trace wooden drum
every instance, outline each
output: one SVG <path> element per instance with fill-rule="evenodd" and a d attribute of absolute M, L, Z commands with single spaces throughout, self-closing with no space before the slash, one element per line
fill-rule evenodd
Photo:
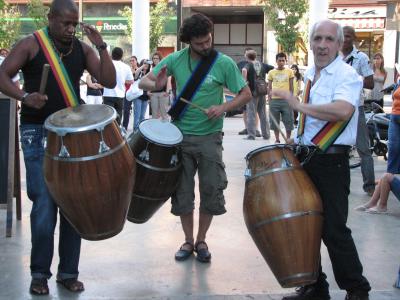
<path fill-rule="evenodd" d="M 133 154 L 125 140 L 122 136 L 116 122 L 116 111 L 112 107 L 105 105 L 81 105 L 76 107 L 63 109 L 51 115 L 46 119 L 45 127 L 48 131 L 44 165 L 45 180 L 51 194 L 65 217 L 83 238 L 89 240 L 102 240 L 116 235 L 123 229 L 134 185 L 135 173 L 135 166 Z"/>
<path fill-rule="evenodd" d="M 171 196 L 177 188 L 178 180 L 181 173 L 181 153 L 180 144 L 183 138 L 182 134 L 178 128 L 171 123 L 155 119 L 149 119 L 141 122 L 137 132 L 132 134 L 128 139 L 128 142 L 136 159 L 137 171 L 134 191 L 127 218 L 130 221 L 136 223 L 143 223 L 149 220 L 152 216 Z"/>
<path fill-rule="evenodd" d="M 307 285 L 316 281 L 318 274 L 323 214 L 322 204 L 317 190 L 293 153 L 290 147 L 286 145 L 274 145 L 260 148 L 248 153 L 246 157 L 247 165 L 245 190 L 243 208 L 245 222 L 249 232 L 258 248 L 282 287 L 286 288 Z"/>

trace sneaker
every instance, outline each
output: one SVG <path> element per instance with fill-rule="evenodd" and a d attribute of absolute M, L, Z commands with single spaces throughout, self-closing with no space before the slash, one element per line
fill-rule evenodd
<path fill-rule="evenodd" d="M 244 129 L 243 130 L 238 132 L 239 135 L 246 135 L 247 133 L 247 129 L 246 128 Z"/>
<path fill-rule="evenodd" d="M 367 291 L 363 291 L 357 290 L 359 291 L 355 290 L 357 291 L 348 291 L 346 296 L 345 299 L 346 300 L 369 300 L 369 295 Z"/>
<path fill-rule="evenodd" d="M 262 136 L 260 131 L 258 130 L 256 130 L 256 137 L 261 137 Z"/>
<path fill-rule="evenodd" d="M 317 287 L 314 285 L 308 285 L 306 286 L 297 288 L 295 294 L 288 296 L 283 297 L 282 300 L 329 300 L 330 296 L 328 290 L 322 290 Z"/>
<path fill-rule="evenodd" d="M 270 138 L 270 136 L 263 136 L 264 141 L 265 140 L 269 140 Z"/>

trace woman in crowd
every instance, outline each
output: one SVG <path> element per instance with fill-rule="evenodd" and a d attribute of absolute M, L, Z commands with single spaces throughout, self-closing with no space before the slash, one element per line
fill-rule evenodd
<path fill-rule="evenodd" d="M 298 65 L 294 64 L 291 67 L 292 71 L 293 70 L 295 78 L 294 77 L 293 88 L 293 94 L 297 97 L 301 97 L 302 92 L 303 78 L 298 67 Z M 297 119 L 298 114 L 297 111 L 294 111 L 294 123 L 296 126 L 298 122 Z"/>
<path fill-rule="evenodd" d="M 134 130 L 135 132 L 138 128 L 139 123 L 143 120 L 144 120 L 148 104 L 149 96 L 147 91 L 143 91 L 143 95 L 142 95 L 138 98 L 133 100 L 134 102 Z M 139 80 L 148 73 L 150 72 L 150 66 L 149 62 L 145 59 L 144 59 L 140 62 L 140 66 L 136 71 L 134 75 L 134 80 Z"/>
<path fill-rule="evenodd" d="M 384 93 L 380 91 L 382 90 L 387 77 L 387 72 L 384 67 L 384 58 L 382 54 L 380 53 L 376 53 L 373 57 L 373 66 L 372 66 L 374 73 L 373 77 L 374 81 L 374 88 L 372 89 L 370 99 L 374 102 L 378 104 L 382 107 L 384 106 L 384 100 L 383 102 Z"/>
<path fill-rule="evenodd" d="M 132 106 L 132 102 L 134 101 L 127 101 L 126 97 L 124 100 L 123 113 L 123 120 L 122 124 L 125 129 L 129 128 L 128 127 L 130 116 Z M 135 73 L 139 67 L 138 64 L 137 57 L 135 56 L 131 56 L 130 61 L 130 65 L 132 72 L 133 75 L 135 75 Z M 128 90 L 130 86 L 131 85 L 126 85 L 126 90 Z"/>
<path fill-rule="evenodd" d="M 89 104 L 101 104 L 103 103 L 103 99 L 102 94 L 103 86 L 100 84 L 98 82 L 94 77 L 89 74 L 88 74 L 86 78 L 87 90 L 87 94 L 86 103 Z"/>
<path fill-rule="evenodd" d="M 152 118 L 160 118 L 163 120 L 168 120 L 167 107 L 168 109 L 169 99 L 169 95 L 167 87 L 168 84 L 160 90 L 149 92 L 152 115 Z M 152 67 L 154 67 L 161 61 L 162 57 L 160 53 L 159 52 L 155 52 L 152 57 Z"/>

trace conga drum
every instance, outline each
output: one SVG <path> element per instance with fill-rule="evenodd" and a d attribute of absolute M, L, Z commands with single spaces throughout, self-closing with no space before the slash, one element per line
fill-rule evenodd
<path fill-rule="evenodd" d="M 286 288 L 307 285 L 316 281 L 318 275 L 323 213 L 322 203 L 317 190 L 288 145 L 273 145 L 259 148 L 247 154 L 246 158 L 247 164 L 243 211 L 245 222 L 249 232 L 259 250 L 268 264 L 281 286 Z"/>
<path fill-rule="evenodd" d="M 136 165 L 137 171 L 134 190 L 127 218 L 130 221 L 134 223 L 143 223 L 149 220 L 156 211 L 169 199 L 176 189 L 179 177 L 181 173 L 181 153 L 180 144 L 183 138 L 182 134 L 178 128 L 171 123 L 155 119 L 149 119 L 141 122 L 138 127 L 138 131 L 134 133 L 128 138 L 128 142 L 136 159 Z"/>
<path fill-rule="evenodd" d="M 123 229 L 134 185 L 135 173 L 136 166 L 132 152 L 122 135 L 115 120 L 117 115 L 115 109 L 106 105 L 81 105 L 76 107 L 63 109 L 49 116 L 46 120 L 47 138 L 44 162 L 45 181 L 51 195 L 65 217 L 83 238 L 89 240 L 102 240 L 116 235 Z"/>

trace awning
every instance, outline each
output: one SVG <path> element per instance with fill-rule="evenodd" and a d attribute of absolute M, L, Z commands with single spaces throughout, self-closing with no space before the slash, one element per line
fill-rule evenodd
<path fill-rule="evenodd" d="M 338 23 L 343 26 L 351 26 L 355 29 L 385 29 L 385 18 L 339 18 L 335 19 L 331 19 L 334 21 Z"/>

